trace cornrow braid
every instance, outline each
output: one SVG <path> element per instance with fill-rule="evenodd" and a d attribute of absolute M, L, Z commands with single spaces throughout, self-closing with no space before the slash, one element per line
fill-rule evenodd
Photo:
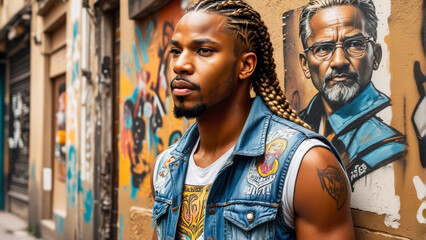
<path fill-rule="evenodd" d="M 296 123 L 308 129 L 312 128 L 300 118 L 295 110 L 289 104 L 284 93 L 280 87 L 275 69 L 276 67 L 273 56 L 273 48 L 267 28 L 261 18 L 260 14 L 249 5 L 241 0 L 201 0 L 188 9 L 185 14 L 189 12 L 200 11 L 215 13 L 223 16 L 227 18 L 227 28 L 235 34 L 242 51 L 248 52 L 250 51 L 255 52 L 258 58 L 258 64 L 254 72 L 254 78 L 251 78 L 251 84 L 256 94 L 261 97 L 270 110 L 279 116 Z"/>

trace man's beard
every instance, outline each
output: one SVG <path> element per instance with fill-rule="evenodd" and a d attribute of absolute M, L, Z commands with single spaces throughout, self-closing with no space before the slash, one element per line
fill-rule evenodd
<path fill-rule="evenodd" d="M 192 118 L 196 118 L 201 116 L 205 111 L 207 107 L 206 106 L 205 104 L 199 104 L 191 108 L 186 108 L 174 105 L 174 114 L 176 118 L 180 118 L 184 117 L 188 119 Z"/>
<path fill-rule="evenodd" d="M 328 87 L 328 82 L 337 74 L 333 72 L 325 76 L 322 84 L 319 90 L 326 99 L 328 101 L 335 104 L 343 104 L 349 102 L 357 96 L 359 92 L 361 87 L 359 83 L 358 74 L 354 72 L 344 73 L 354 81 L 349 81 L 335 82 L 332 88 Z"/>

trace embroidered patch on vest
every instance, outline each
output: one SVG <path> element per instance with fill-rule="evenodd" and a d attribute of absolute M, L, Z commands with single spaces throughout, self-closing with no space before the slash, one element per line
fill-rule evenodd
<path fill-rule="evenodd" d="M 254 158 L 250 164 L 247 174 L 247 182 L 251 185 L 245 186 L 243 193 L 243 194 L 250 195 L 266 194 L 270 194 L 272 181 L 273 182 L 274 181 L 276 177 L 275 173 L 271 174 L 266 177 L 262 177 L 257 169 L 258 161 Z"/>
<path fill-rule="evenodd" d="M 169 168 L 169 164 L 175 161 L 176 159 L 175 160 L 174 156 L 168 155 L 162 165 L 159 167 L 157 177 L 154 186 L 155 190 L 162 194 L 165 192 L 165 188 L 166 182 L 167 184 L 166 178 L 169 174 L 170 169 Z"/>
<path fill-rule="evenodd" d="M 165 161 L 164 162 L 161 167 L 159 171 L 159 176 L 164 178 L 168 175 L 169 171 L 169 164 L 174 161 L 175 161 L 175 158 L 172 156 L 170 157 Z"/>
<path fill-rule="evenodd" d="M 287 147 L 287 139 L 293 136 L 296 132 L 295 130 L 288 128 L 274 132 L 268 135 L 267 140 L 267 145 L 265 151 L 264 158 L 258 161 L 254 158 L 251 162 L 247 173 L 247 181 L 250 185 L 244 188 L 243 194 L 250 195 L 266 194 L 270 194 L 271 189 L 271 185 L 276 178 L 276 174 L 279 168 L 279 163 L 278 158 L 280 157 Z"/>
<path fill-rule="evenodd" d="M 276 173 L 278 169 L 279 166 L 278 157 L 283 153 L 287 146 L 287 141 L 284 139 L 279 138 L 274 140 L 267 145 L 266 148 L 264 156 L 265 156 L 263 160 L 258 162 L 257 167 L 258 173 L 264 178 Z"/>

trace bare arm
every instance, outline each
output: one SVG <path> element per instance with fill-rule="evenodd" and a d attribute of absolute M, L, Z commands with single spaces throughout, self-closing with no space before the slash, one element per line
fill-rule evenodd
<path fill-rule="evenodd" d="M 303 159 L 296 182 L 294 202 L 295 213 L 295 227 L 297 239 L 319 239 L 340 240 L 344 239 L 351 240 L 355 239 L 353 225 L 350 208 L 350 189 L 345 175 L 333 153 L 328 149 L 321 147 L 314 147 L 306 153 Z"/>

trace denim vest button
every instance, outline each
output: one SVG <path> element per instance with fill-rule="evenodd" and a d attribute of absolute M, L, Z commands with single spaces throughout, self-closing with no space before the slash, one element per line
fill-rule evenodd
<path fill-rule="evenodd" d="M 254 219 L 254 213 L 251 211 L 250 210 L 247 214 L 247 218 L 248 222 L 252 222 Z"/>
<path fill-rule="evenodd" d="M 158 209 L 156 209 L 155 212 L 156 216 L 158 213 Z"/>
<path fill-rule="evenodd" d="M 174 165 L 175 167 L 179 167 L 177 166 L 179 165 L 177 161 Z"/>
<path fill-rule="evenodd" d="M 212 214 L 216 213 L 215 212 L 215 210 L 211 208 L 210 210 L 209 208 L 209 213 Z"/>

